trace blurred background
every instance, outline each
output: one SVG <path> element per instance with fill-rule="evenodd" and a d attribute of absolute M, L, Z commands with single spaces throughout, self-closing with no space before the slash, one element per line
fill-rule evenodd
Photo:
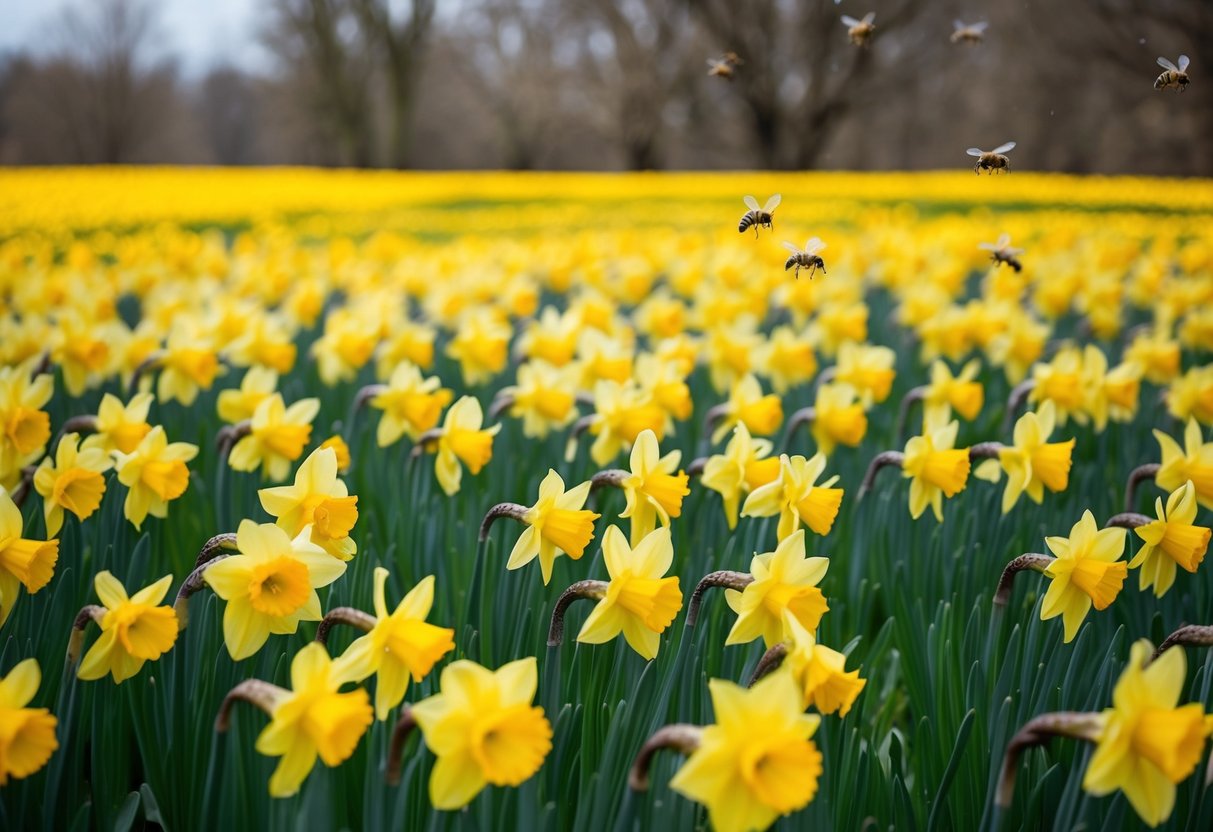
<path fill-rule="evenodd" d="M 282 164 L 429 169 L 914 169 L 967 167 L 965 148 L 1016 140 L 1015 169 L 1213 176 L 1213 0 L 802 0 L 126 0 L 0 0 L 0 165 L 135 163 L 250 165 Z M 1190 55 L 1192 82 L 1183 94 L 1152 89 L 1159 54 L 1174 59 Z M 874 10 L 877 28 L 869 49 L 851 46 L 839 15 L 861 16 Z M 950 43 L 954 19 L 989 22 L 984 42 L 973 46 Z M 732 81 L 708 76 L 706 60 L 731 49 L 745 60 Z"/>

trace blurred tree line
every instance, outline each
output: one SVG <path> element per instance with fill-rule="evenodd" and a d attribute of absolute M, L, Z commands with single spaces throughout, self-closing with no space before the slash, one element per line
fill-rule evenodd
<path fill-rule="evenodd" d="M 435 169 L 938 168 L 966 166 L 965 148 L 1019 141 L 1013 162 L 1018 169 L 1213 175 L 1213 0 L 844 0 L 463 0 L 444 10 L 436 0 L 264 0 L 258 37 L 274 60 L 263 74 L 217 65 L 198 78 L 185 78 L 162 50 L 153 0 L 83 0 L 57 22 L 60 47 L 0 56 L 0 164 L 112 163 L 296 164 Z M 1153 90 L 1158 54 L 1174 59 L 1182 52 L 1192 57 L 1192 82 L 1183 94 Z M 862 15 L 875 11 L 877 30 L 869 48 L 851 46 L 839 14 Z M 973 46 L 949 42 L 954 19 L 989 22 L 984 42 Z M 705 60 L 731 50 L 743 59 L 732 80 L 708 76 Z"/>

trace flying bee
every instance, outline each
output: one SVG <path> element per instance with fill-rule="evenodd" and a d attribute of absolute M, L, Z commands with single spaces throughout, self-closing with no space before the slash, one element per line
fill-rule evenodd
<path fill-rule="evenodd" d="M 707 59 L 707 63 L 709 67 L 707 75 L 714 77 L 720 77 L 726 80 L 732 80 L 737 67 L 741 66 L 744 62 L 734 51 L 728 51 L 720 58 Z"/>
<path fill-rule="evenodd" d="M 988 26 L 988 22 L 982 22 L 971 24 L 966 24 L 958 19 L 953 21 L 954 29 L 950 39 L 953 44 L 960 43 L 975 45 L 984 41 L 984 32 Z"/>
<path fill-rule="evenodd" d="M 1003 144 L 991 151 L 986 151 L 976 148 L 967 149 L 967 154 L 977 158 L 974 168 L 975 174 L 979 174 L 981 170 L 988 170 L 991 174 L 998 170 L 1003 170 L 1009 173 L 1010 168 L 1009 161 L 1004 154 L 1016 147 L 1016 142 L 1012 141 Z"/>
<path fill-rule="evenodd" d="M 812 237 L 806 243 L 804 249 L 798 248 L 794 245 L 786 241 L 781 244 L 791 253 L 785 263 L 785 271 L 795 267 L 794 277 L 798 278 L 800 268 L 806 269 L 811 280 L 817 268 L 821 270 L 823 274 L 827 273 L 824 261 L 817 253 L 825 248 L 826 244 L 816 237 Z"/>
<path fill-rule="evenodd" d="M 1022 265 L 1017 256 L 1022 254 L 1025 249 L 1009 247 L 1010 235 L 1003 233 L 994 244 L 982 242 L 978 247 L 991 252 L 991 260 L 996 264 L 1007 264 L 1017 273 L 1022 270 Z"/>
<path fill-rule="evenodd" d="M 875 12 L 868 12 L 861 21 L 847 15 L 841 15 L 841 22 L 848 27 L 848 36 L 852 44 L 859 46 L 867 46 L 876 28 L 874 24 Z"/>
<path fill-rule="evenodd" d="M 1176 64 L 1163 57 L 1158 58 L 1156 62 L 1166 70 L 1158 76 L 1154 83 L 1154 89 L 1163 90 L 1173 87 L 1182 92 L 1190 82 L 1186 71 L 1189 65 L 1189 58 L 1185 55 L 1180 55 Z"/>
<path fill-rule="evenodd" d="M 760 225 L 773 230 L 772 213 L 781 201 L 781 194 L 775 194 L 769 198 L 764 206 L 760 209 L 757 201 L 752 195 L 747 195 L 742 199 L 749 209 L 740 220 L 738 228 L 740 232 L 745 232 L 747 228 L 754 226 L 756 239 L 757 238 Z"/>

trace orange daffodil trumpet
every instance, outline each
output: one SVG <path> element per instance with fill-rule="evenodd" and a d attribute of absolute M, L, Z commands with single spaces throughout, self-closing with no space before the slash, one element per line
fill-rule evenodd
<path fill-rule="evenodd" d="M 124 508 L 125 517 L 139 530 L 148 514 L 160 518 L 167 517 L 168 503 L 184 494 L 189 484 L 189 471 L 186 464 L 198 454 L 198 446 L 183 442 L 169 443 L 162 427 L 157 426 L 145 435 L 129 454 L 119 451 L 114 452 L 115 468 L 119 482 L 128 487 Z"/>
<path fill-rule="evenodd" d="M 274 393 L 257 405 L 250 423 L 249 433 L 238 440 L 230 452 L 230 466 L 237 471 L 251 471 L 260 466 L 264 478 L 279 482 L 286 479 L 290 472 L 291 463 L 298 459 L 311 438 L 312 424 L 319 411 L 319 398 L 305 398 L 286 407 L 280 394 Z"/>
<path fill-rule="evenodd" d="M 65 509 L 82 521 L 92 515 L 99 507 L 106 488 L 104 473 L 112 467 L 112 460 L 99 448 L 79 450 L 79 435 L 72 433 L 64 436 L 57 446 L 54 459 L 45 457 L 34 475 L 34 486 L 43 499 L 44 515 L 49 538 L 57 535 L 62 527 Z"/>
<path fill-rule="evenodd" d="M 549 584 L 555 559 L 562 553 L 578 561 L 594 535 L 594 523 L 601 515 L 583 508 L 592 486 L 588 481 L 568 490 L 557 472 L 551 469 L 540 484 L 536 503 L 528 508 L 505 503 L 490 512 L 490 516 L 496 511 L 511 516 L 527 525 L 512 549 L 506 567 L 511 570 L 520 568 L 538 557 L 544 584 Z"/>
<path fill-rule="evenodd" d="M 753 435 L 768 436 L 777 431 L 783 419 L 783 411 L 781 399 L 773 393 L 764 395 L 756 377 L 748 373 L 734 384 L 729 398 L 717 411 L 718 416 L 710 440 L 713 445 L 719 443 L 736 424 L 744 424 Z"/>
<path fill-rule="evenodd" d="M 1086 511 L 1079 522 L 1074 525 L 1069 537 L 1049 537 L 1044 541 L 1055 557 L 1047 563 L 1043 571 L 1052 580 L 1041 604 L 1040 616 L 1043 621 L 1059 616 L 1063 618 L 1066 643 L 1073 641 L 1082 622 L 1093 605 L 1098 610 L 1106 609 L 1120 592 L 1127 573 L 1128 564 L 1119 559 L 1125 549 L 1126 529 L 1110 528 L 1099 530 L 1090 511 Z"/>
<path fill-rule="evenodd" d="M 24 527 L 22 513 L 5 491 L 0 488 L 0 627 L 4 624 L 11 613 L 23 586 L 28 594 L 34 594 L 44 588 L 51 580 L 59 555 L 59 544 L 57 540 L 42 541 L 23 538 Z"/>
<path fill-rule="evenodd" d="M 1055 426 L 1055 410 L 1052 401 L 1045 401 L 1037 412 L 1027 412 L 1015 424 L 1013 446 L 998 448 L 998 459 L 988 459 L 981 463 L 973 473 L 978 478 L 997 483 L 1002 471 L 1006 472 L 1008 479 L 1002 501 L 1002 512 L 1006 515 L 1024 493 L 1037 504 L 1042 503 L 1044 488 L 1054 492 L 1064 491 L 1068 484 L 1075 439 L 1054 443 L 1047 442 Z"/>
<path fill-rule="evenodd" d="M 435 473 L 441 487 L 448 496 L 452 496 L 460 490 L 462 478 L 461 461 L 473 475 L 477 475 L 491 459 L 493 450 L 493 437 L 502 429 L 500 424 L 483 429 L 483 411 L 478 400 L 470 396 L 463 396 L 447 412 L 442 427 L 430 432 L 436 452 Z"/>
<path fill-rule="evenodd" d="M 751 491 L 742 509 L 742 515 L 749 517 L 764 517 L 779 515 L 777 536 L 780 541 L 794 533 L 802 524 L 807 525 L 815 534 L 824 535 L 829 533 L 839 510 L 844 490 L 832 486 L 839 480 L 838 476 L 831 477 L 819 485 L 816 481 L 824 471 L 827 459 L 819 452 L 808 460 L 799 455 L 790 457 L 785 454 L 779 457 L 779 474 L 775 479 Z"/>
<path fill-rule="evenodd" d="M 10 779 L 24 779 L 41 769 L 59 746 L 56 736 L 57 720 L 47 708 L 27 707 L 35 696 L 41 683 L 40 669 L 37 660 L 30 658 L 17 663 L 6 676 L 0 677 L 0 786 L 8 785 Z"/>
<path fill-rule="evenodd" d="M 352 560 L 358 548 L 350 533 L 358 519 L 357 496 L 349 496 L 346 484 L 338 478 L 337 454 L 334 449 L 321 447 L 313 451 L 297 469 L 293 485 L 264 488 L 257 492 L 263 509 L 276 519 L 276 524 L 292 539 L 297 537 L 306 529 L 310 530 L 310 542 L 342 561 Z"/>
<path fill-rule="evenodd" d="M 0 488 L 12 489 L 21 477 L 22 468 L 38 460 L 51 436 L 49 415 L 42 409 L 52 397 L 54 388 L 52 376 L 43 372 L 31 377 L 37 364 L 37 357 L 16 366 L 0 367 Z"/>
<path fill-rule="evenodd" d="M 1168 496 L 1165 507 L 1161 497 L 1156 499 L 1155 507 L 1156 519 L 1134 529 L 1135 534 L 1145 543 L 1129 563 L 1129 568 L 1140 568 L 1139 585 L 1143 591 L 1152 586 L 1157 597 L 1162 597 L 1173 584 L 1178 566 L 1191 573 L 1195 573 L 1205 557 L 1213 532 L 1210 528 L 1194 525 L 1197 513 L 1196 492 L 1193 484 L 1190 480 Z"/>
<path fill-rule="evenodd" d="M 785 664 L 802 690 L 804 708 L 813 707 L 823 714 L 837 713 L 844 718 L 867 682 L 859 676 L 859 670 L 845 671 L 846 656 L 817 642 L 813 634 L 806 629 L 790 610 L 784 610 L 785 640 L 771 647 L 757 666 L 752 684 Z"/>
<path fill-rule="evenodd" d="M 923 435 L 911 438 L 906 444 L 902 466 L 903 476 L 910 479 L 909 505 L 911 516 L 917 520 L 930 505 L 938 522 L 943 522 L 942 503 L 944 496 L 951 497 L 965 488 L 970 470 L 970 457 L 968 448 L 955 449 L 955 445 L 959 424 L 954 420 L 936 428 L 928 425 Z"/>
<path fill-rule="evenodd" d="M 375 388 L 375 394 L 370 400 L 370 405 L 382 413 L 377 430 L 376 440 L 379 447 L 390 446 L 406 435 L 415 442 L 425 433 L 437 425 L 443 409 L 452 401 L 453 392 L 442 387 L 440 379 L 436 376 L 424 378 L 420 368 L 409 362 L 402 362 L 393 370 L 388 385 Z"/>

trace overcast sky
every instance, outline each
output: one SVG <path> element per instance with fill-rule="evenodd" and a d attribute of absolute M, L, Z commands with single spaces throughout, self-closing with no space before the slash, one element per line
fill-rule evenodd
<path fill-rule="evenodd" d="M 247 69 L 263 68 L 266 59 L 256 40 L 260 3 L 256 0 L 154 0 L 164 40 L 164 53 L 177 53 L 186 74 L 199 74 L 216 63 L 231 63 Z M 0 0 L 0 53 L 28 49 L 36 51 L 53 38 L 57 21 L 65 8 L 74 5 L 80 6 L 90 0 Z"/>

